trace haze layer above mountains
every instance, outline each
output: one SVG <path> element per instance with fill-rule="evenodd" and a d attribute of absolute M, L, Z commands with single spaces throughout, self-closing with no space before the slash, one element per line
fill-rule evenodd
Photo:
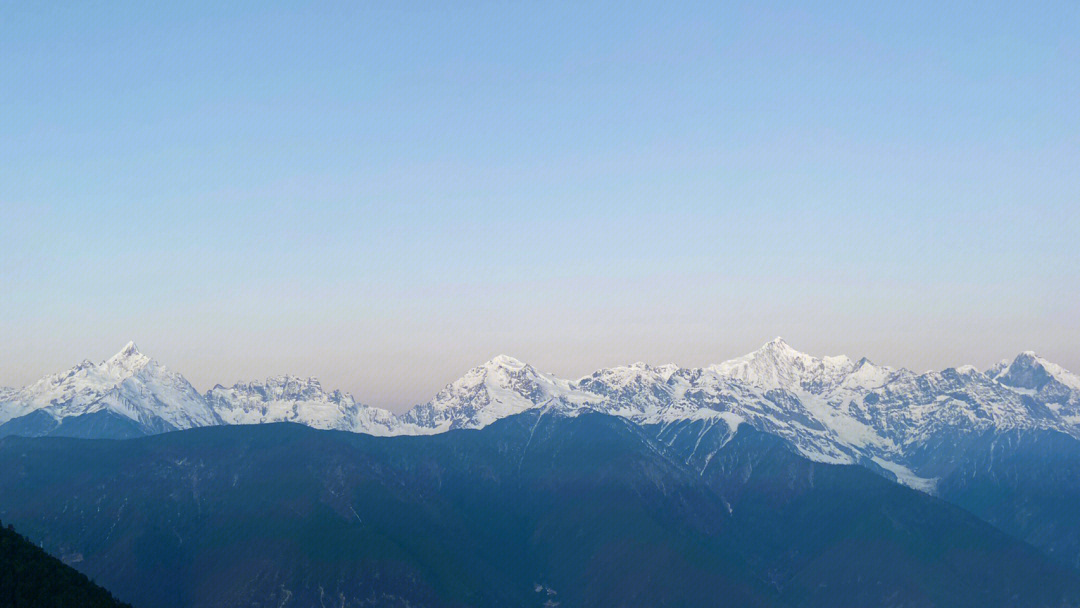
<path fill-rule="evenodd" d="M 685 419 L 720 420 L 733 427 L 744 423 L 784 438 L 813 461 L 863 464 L 919 489 L 933 491 L 941 472 L 938 464 L 918 460 L 919 451 L 947 435 L 1018 429 L 1054 430 L 1080 438 L 1080 378 L 1029 351 L 982 371 L 970 366 L 920 373 L 842 356 L 820 358 L 801 353 L 778 337 L 746 356 L 702 368 L 635 364 L 603 369 L 575 381 L 558 378 L 504 354 L 472 369 L 425 402 L 400 415 L 357 402 L 350 394 L 324 389 L 317 379 L 282 376 L 225 387 L 219 385 L 201 394 L 182 376 L 140 352 L 132 342 L 101 364 L 85 361 L 65 372 L 48 376 L 21 389 L 3 389 L 0 393 L 0 434 L 123 438 L 202 426 L 294 422 L 321 429 L 335 429 L 379 435 L 421 435 L 461 428 L 481 428 L 501 418 L 535 408 L 555 409 L 571 415 L 589 410 L 620 416 L 641 424 L 663 424 Z"/>

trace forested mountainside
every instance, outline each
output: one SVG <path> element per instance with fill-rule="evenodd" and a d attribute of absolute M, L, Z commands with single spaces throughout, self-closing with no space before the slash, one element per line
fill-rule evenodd
<path fill-rule="evenodd" d="M 643 427 L 619 416 L 585 412 L 572 416 L 552 406 L 507 417 L 481 429 L 412 437 L 379 437 L 286 424 L 202 428 L 122 441 L 8 437 L 0 440 L 0 513 L 55 555 L 83 557 L 72 564 L 143 608 L 309 605 L 382 606 L 716 606 L 1056 606 L 1080 604 L 1080 582 L 1075 572 L 1053 563 L 1036 549 L 948 503 L 893 482 L 862 467 L 813 462 L 778 436 L 714 420 L 688 420 Z"/>
<path fill-rule="evenodd" d="M 126 604 L 118 601 L 106 590 L 96 585 L 86 576 L 47 553 L 16 532 L 11 526 L 0 523 L 0 608 L 131 608 Z"/>

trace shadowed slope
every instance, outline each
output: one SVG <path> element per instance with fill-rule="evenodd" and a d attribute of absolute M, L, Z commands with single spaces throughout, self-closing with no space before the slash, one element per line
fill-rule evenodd
<path fill-rule="evenodd" d="M 669 437 L 612 416 L 587 413 L 571 419 L 546 409 L 509 417 L 481 430 L 455 431 L 436 436 L 383 438 L 281 425 L 206 428 L 126 441 L 5 438 L 0 444 L 0 516 L 14 521 L 55 554 L 83 554 L 79 567 L 143 606 L 317 605 L 444 606 L 614 606 L 817 605 L 916 606 L 1053 606 L 1080 601 L 1077 579 L 1023 545 L 958 509 L 857 468 L 810 463 L 777 438 L 743 427 L 736 433 L 716 423 L 703 435 L 668 427 Z"/>
<path fill-rule="evenodd" d="M 26 607 L 43 608 L 131 608 L 126 604 L 119 602 L 107 591 L 96 585 L 84 575 L 51 556 L 9 527 L 0 524 L 0 608 Z"/>

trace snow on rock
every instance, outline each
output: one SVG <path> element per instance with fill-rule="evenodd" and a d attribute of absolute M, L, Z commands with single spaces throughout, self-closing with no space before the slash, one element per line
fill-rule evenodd
<path fill-rule="evenodd" d="M 23 405 L 16 400 L 19 390 L 11 387 L 0 387 L 0 425 L 14 417 L 24 414 Z"/>
<path fill-rule="evenodd" d="M 961 445 L 963 436 L 998 429 L 1054 429 L 1080 438 L 1080 377 L 1028 351 L 982 372 L 969 365 L 919 374 L 842 356 L 816 357 L 797 351 L 778 337 L 751 354 L 703 368 L 634 364 L 603 369 L 575 381 L 564 380 L 504 354 L 474 368 L 436 394 L 433 399 L 399 416 L 358 402 L 349 394 L 325 390 L 317 379 L 285 376 L 215 387 L 201 396 L 185 379 L 140 352 L 133 342 L 99 365 L 87 361 L 18 390 L 0 388 L 0 424 L 39 409 L 57 419 L 105 410 L 136 420 L 147 433 L 218 424 L 252 424 L 287 421 L 315 427 L 381 435 L 430 434 L 461 428 L 477 428 L 537 406 L 564 413 L 599 411 L 644 424 L 663 424 L 681 420 L 723 420 L 734 428 L 743 423 L 784 438 L 806 456 L 822 462 L 875 464 L 914 488 L 932 489 L 935 475 L 933 462 L 921 457 L 932 446 Z"/>
<path fill-rule="evenodd" d="M 678 366 L 670 365 L 655 367 L 639 362 L 631 365 L 604 369 L 578 380 L 574 387 L 580 390 L 596 396 L 596 402 L 604 402 L 604 410 L 610 413 L 633 418 L 651 418 L 661 416 L 662 412 L 673 404 L 681 393 L 679 380 L 675 376 L 679 371 Z"/>
<path fill-rule="evenodd" d="M 1061 389 L 1068 391 L 1080 391 L 1080 377 L 1065 370 L 1061 367 L 1044 359 L 1031 351 L 1026 351 L 1017 356 L 1007 367 L 1003 367 L 994 377 L 1000 382 L 1009 386 L 1039 391 L 1050 385 L 1059 385 Z"/>
<path fill-rule="evenodd" d="M 715 365 L 710 368 L 721 376 L 738 380 L 765 389 L 803 389 L 814 392 L 824 392 L 838 384 L 855 369 L 855 365 L 847 356 L 816 358 L 793 349 L 779 336 L 754 352 L 744 356 Z"/>
<path fill-rule="evenodd" d="M 113 412 L 155 429 L 180 429 L 217 424 L 220 420 L 195 389 L 181 376 L 141 353 L 130 341 L 121 351 L 100 364 L 84 361 L 67 371 L 45 377 L 17 392 L 12 399 L 16 404 L 0 422 L 37 410 L 43 410 L 57 420 L 104 410 Z"/>
<path fill-rule="evenodd" d="M 531 366 L 506 355 L 500 355 L 481 365 L 469 370 L 466 375 L 445 387 L 429 402 L 416 406 L 404 414 L 403 420 L 421 433 L 431 433 L 460 428 L 480 428 L 502 418 L 536 407 L 554 404 L 579 406 L 600 402 L 599 396 L 578 389 L 569 382 L 538 371 Z"/>
<path fill-rule="evenodd" d="M 337 390 L 326 392 L 316 378 L 305 379 L 287 375 L 268 378 L 264 381 L 238 383 L 230 387 L 216 386 L 206 394 L 206 399 L 225 424 L 256 424 L 274 422 L 294 422 L 317 428 L 362 432 L 375 435 L 393 435 L 402 424 L 391 412 L 356 402 L 352 396 Z"/>

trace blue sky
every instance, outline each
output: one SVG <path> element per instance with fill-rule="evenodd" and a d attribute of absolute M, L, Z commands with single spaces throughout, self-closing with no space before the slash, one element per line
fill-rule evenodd
<path fill-rule="evenodd" d="M 354 3 L 338 5 L 187 3 L 183 5 L 0 3 L 0 384 L 19 385 L 87 358 L 102 359 L 133 338 L 143 350 L 188 376 L 198 388 L 285 372 L 318 376 L 365 401 L 398 409 L 422 400 L 472 366 L 502 351 L 567 377 L 634 360 L 701 366 L 749 351 L 777 335 L 811 354 L 844 353 L 917 369 L 992 362 L 1030 348 L 1078 372 L 1080 363 L 1080 4 L 1064 3 L 682 3 Z"/>

